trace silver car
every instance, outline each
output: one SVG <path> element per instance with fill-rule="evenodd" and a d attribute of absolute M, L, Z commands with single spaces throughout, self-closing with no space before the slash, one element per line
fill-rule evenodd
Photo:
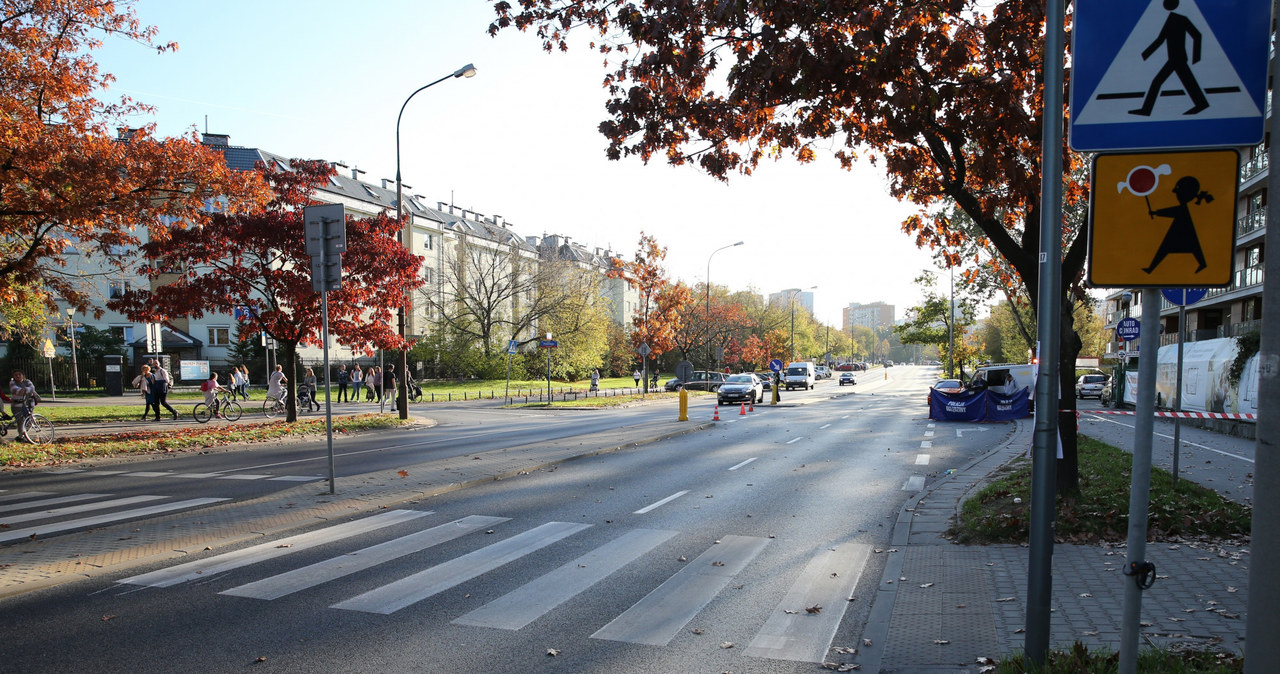
<path fill-rule="evenodd" d="M 1108 383 L 1110 379 L 1107 375 L 1099 374 L 1087 374 L 1079 377 L 1076 386 L 1076 397 L 1079 399 L 1090 397 L 1095 397 L 1101 399 L 1103 387 Z"/>

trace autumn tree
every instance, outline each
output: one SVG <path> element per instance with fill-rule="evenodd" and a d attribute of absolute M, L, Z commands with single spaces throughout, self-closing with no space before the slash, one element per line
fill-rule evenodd
<path fill-rule="evenodd" d="M 321 295 L 312 289 L 309 256 L 305 249 L 303 207 L 316 204 L 312 193 L 333 174 L 333 166 L 321 161 L 292 160 L 287 170 L 258 166 L 259 177 L 272 188 L 275 197 L 265 206 L 248 214 L 213 213 L 209 227 L 172 226 L 166 238 L 142 245 L 143 264 L 136 271 L 152 280 L 155 290 L 132 290 L 107 305 L 138 322 L 162 321 L 170 317 L 201 317 L 207 314 L 231 314 L 236 307 L 249 307 L 244 330 L 250 334 L 265 333 L 278 342 L 289 383 L 288 421 L 295 421 L 296 348 L 301 344 L 321 345 Z M 329 292 L 329 331 L 339 342 L 359 349 L 407 347 L 396 329 L 395 309 L 409 305 L 409 295 L 423 283 L 417 273 L 423 258 L 411 253 L 396 240 L 401 225 L 383 213 L 373 218 L 346 218 L 347 249 L 342 258 L 342 288 Z"/>
<path fill-rule="evenodd" d="M 100 71 L 91 53 L 108 38 L 130 40 L 161 52 L 175 50 L 176 44 L 155 42 L 156 29 L 140 24 L 129 1 L 73 0 L 3 0 L 0 4 L 0 170 L 0 306 L 17 307 L 34 301 L 53 311 L 59 298 L 82 312 L 102 315 L 97 299 L 74 261 L 92 259 L 111 271 L 125 268 L 133 262 L 125 253 L 144 240 L 163 241 L 171 230 L 162 223 L 175 220 L 195 225 L 207 222 L 206 201 L 215 196 L 228 197 L 226 208 L 250 206 L 265 195 L 257 176 L 230 171 L 220 154 L 202 146 L 193 134 L 171 139 L 155 138 L 153 124 L 129 129 L 130 120 L 152 109 L 126 97 L 113 102 L 98 97 L 114 78 Z M 21 337 L 39 335 L 44 323 L 21 320 L 28 312 L 5 310 L 4 326 Z"/>
<path fill-rule="evenodd" d="M 679 311 L 693 299 L 688 287 L 681 284 L 674 289 L 662 264 L 668 250 L 657 243 L 655 238 L 642 232 L 632 261 L 614 258 L 608 277 L 621 279 L 633 285 L 639 293 L 640 312 L 634 317 L 630 337 L 633 353 L 643 344 L 647 344 L 654 358 L 674 348 L 674 336 L 679 327 Z"/>
<path fill-rule="evenodd" d="M 941 355 L 949 377 L 956 374 L 949 368 L 961 364 L 951 352 L 952 340 L 958 350 L 969 327 L 975 322 L 977 306 L 976 299 L 966 296 L 954 297 L 936 292 L 936 274 L 926 270 L 914 280 L 924 295 L 920 304 L 907 309 L 905 322 L 892 329 L 902 343 L 930 345 L 936 347 Z"/>
<path fill-rule="evenodd" d="M 583 32 L 606 58 L 607 119 L 600 124 L 610 158 L 637 157 L 647 162 L 656 155 L 675 165 L 691 163 L 721 179 L 735 171 L 749 175 L 761 162 L 788 156 L 805 163 L 834 147 L 834 159 L 849 169 L 863 153 L 886 170 L 891 194 L 920 208 L 902 227 L 921 246 L 951 250 L 967 236 L 949 224 L 944 208 L 953 204 L 967 215 L 1026 288 L 1035 310 L 1039 282 L 1043 39 L 1045 19 L 1043 3 L 1026 0 L 887 3 L 882 0 L 850 0 L 838 3 L 750 3 L 717 1 L 636 4 L 596 0 L 500 0 L 490 34 L 512 27 L 536 32 L 547 51 L 568 49 L 570 33 Z M 1084 222 L 1068 221 L 1064 227 L 1062 278 L 1050 280 L 1063 295 L 1061 363 L 1069 372 L 1078 351 L 1067 289 L 1080 279 L 1085 258 Z M 1078 492 L 1073 395 L 1067 378 L 1062 379 L 1060 424 L 1065 452 L 1057 471 L 1061 491 Z M 1045 169 L 1069 177 L 1083 159 L 1064 148 L 1062 164 Z M 1068 178 L 1063 194 L 1068 206 L 1084 201 L 1085 185 Z"/>

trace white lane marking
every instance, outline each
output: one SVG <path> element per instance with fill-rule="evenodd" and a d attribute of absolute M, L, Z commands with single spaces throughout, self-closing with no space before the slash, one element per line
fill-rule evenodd
<path fill-rule="evenodd" d="M 935 434 L 934 431 L 929 430 L 931 431 L 925 431 L 924 433 L 924 437 L 934 437 Z"/>
<path fill-rule="evenodd" d="M 171 472 L 145 471 L 139 471 L 137 472 L 131 472 L 123 473 L 122 476 L 129 477 L 165 477 L 173 475 Z"/>
<path fill-rule="evenodd" d="M 506 521 L 511 518 L 472 515 L 457 520 L 287 572 L 233 588 L 219 594 L 271 600 L 331 581 L 428 548 Z"/>
<path fill-rule="evenodd" d="M 128 497 L 73 506 L 69 506 L 25 514 L 4 516 L 2 523 L 6 525 L 16 523 L 82 513 L 95 510 L 99 510 L 163 499 L 168 497 L 156 495 L 144 495 L 142 496 Z"/>
<path fill-rule="evenodd" d="M 1202 449 L 1251 463 L 1256 463 L 1253 459 L 1209 447 L 1182 439 L 1180 439 L 1183 444 L 1196 447 Z M 1090 419 L 1098 421 L 1104 421 L 1131 428 L 1135 426 L 1095 415 L 1090 415 Z M 1172 436 L 1161 433 L 1154 433 L 1152 434 L 1172 441 Z"/>
<path fill-rule="evenodd" d="M 6 493 L 0 496 L 0 502 L 43 496 L 50 496 L 55 494 L 57 492 L 51 492 L 34 491 L 30 492 L 24 492 Z M 0 490 L 1 493 L 5 490 Z"/>
<path fill-rule="evenodd" d="M 229 500 L 225 498 L 199 498 L 178 502 L 151 506 L 113 513 L 60 522 L 22 529 L 0 532 L 0 542 L 59 532 L 84 527 L 89 527 L 137 517 L 143 517 L 165 512 Z"/>
<path fill-rule="evenodd" d="M 223 473 L 186 473 L 182 474 L 177 474 L 173 476 L 177 478 L 194 479 L 207 479 L 220 477 Z"/>
<path fill-rule="evenodd" d="M 102 498 L 112 496 L 109 494 L 89 493 L 67 496 L 50 498 L 33 501 L 26 501 L 19 503 L 11 503 L 0 507 L 0 513 L 36 508 L 94 498 Z M 26 495 L 38 495 L 47 494 L 47 492 L 27 492 Z M 4 519 L 6 523 L 14 520 Z"/>
<path fill-rule="evenodd" d="M 842 420 L 850 418 L 849 417 L 849 415 L 845 415 L 841 417 Z"/>
<path fill-rule="evenodd" d="M 387 615 L 444 591 L 529 554 L 591 526 L 587 524 L 560 522 L 549 522 L 505 540 L 456 558 L 331 606 L 336 609 L 353 610 Z"/>
<path fill-rule="evenodd" d="M 931 458 L 929 454 L 919 454 L 916 458 L 915 465 L 928 465 Z"/>
<path fill-rule="evenodd" d="M 811 560 L 744 653 L 746 656 L 795 661 L 824 662 L 856 585 L 870 554 L 870 545 L 845 544 L 834 549 L 822 551 Z M 798 607 L 809 607 L 816 605 L 827 608 L 819 614 L 795 613 Z"/>
<path fill-rule="evenodd" d="M 277 477 L 267 478 L 271 481 L 286 481 L 305 482 L 319 480 L 324 478 L 317 476 L 293 476 L 287 475 Z"/>
<path fill-rule="evenodd" d="M 726 536 L 622 614 L 593 634 L 592 638 L 660 646 L 664 646 L 769 543 L 768 539 L 732 535 Z"/>
<path fill-rule="evenodd" d="M 630 531 L 598 548 L 483 606 L 452 621 L 454 624 L 480 626 L 511 630 L 519 630 L 556 607 L 594 585 L 667 540 L 676 535 L 675 531 L 638 529 Z"/>
<path fill-rule="evenodd" d="M 785 444 L 789 445 L 799 441 L 799 440 L 803 440 L 804 436 L 799 436 L 785 443 Z"/>
<path fill-rule="evenodd" d="M 931 449 L 933 444 L 932 441 L 922 441 L 920 445 L 920 449 Z"/>
<path fill-rule="evenodd" d="M 919 491 L 923 489 L 925 480 L 924 476 L 912 476 L 907 480 L 902 489 L 904 491 Z"/>
<path fill-rule="evenodd" d="M 272 477 L 271 475 L 259 474 L 223 474 L 225 475 L 220 475 L 215 479 L 242 480 L 260 480 Z"/>
<path fill-rule="evenodd" d="M 733 471 L 746 465 L 756 460 L 758 457 L 753 457 L 742 462 L 728 469 L 729 471 Z"/>
<path fill-rule="evenodd" d="M 931 429 L 936 427 L 936 424 L 932 423 L 928 423 L 926 427 Z"/>
<path fill-rule="evenodd" d="M 829 423 L 827 424 L 825 424 L 819 427 L 819 430 L 825 429 L 832 425 Z"/>
<path fill-rule="evenodd" d="M 166 587 L 235 569 L 251 564 L 304 550 L 351 536 L 358 535 L 432 514 L 432 511 L 395 510 L 317 530 L 186 563 L 121 580 L 120 584 L 144 585 L 154 587 Z"/>
<path fill-rule="evenodd" d="M 633 512 L 633 514 L 645 514 L 688 493 L 688 490 L 684 490 L 671 495 L 645 507 Z"/>

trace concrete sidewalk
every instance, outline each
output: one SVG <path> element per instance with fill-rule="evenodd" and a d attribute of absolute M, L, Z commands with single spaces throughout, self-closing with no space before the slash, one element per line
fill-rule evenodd
<path fill-rule="evenodd" d="M 1024 649 L 1028 548 L 1024 546 L 966 546 L 952 544 L 941 536 L 967 495 L 981 486 L 992 472 L 1027 451 L 1032 441 L 1033 421 L 1019 420 L 1015 432 L 1004 443 L 936 483 L 901 509 L 886 565 L 864 633 L 865 640 L 855 661 L 871 672 L 979 672 L 979 658 L 998 658 Z M 1182 644 L 1242 652 L 1248 585 L 1248 550 L 1234 546 L 1156 544 L 1148 544 L 1146 557 L 1158 567 L 1155 585 L 1144 593 L 1141 614 L 1143 647 Z M 1125 562 L 1124 547 L 1056 544 L 1053 553 L 1051 644 L 1062 649 L 1077 641 L 1091 647 L 1119 648 L 1125 583 L 1134 582 L 1119 571 Z"/>

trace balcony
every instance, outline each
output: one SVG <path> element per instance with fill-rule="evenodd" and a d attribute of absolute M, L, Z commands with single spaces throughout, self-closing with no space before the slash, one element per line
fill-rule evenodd
<path fill-rule="evenodd" d="M 1252 232 L 1256 231 L 1265 227 L 1267 223 L 1267 212 L 1264 210 L 1259 210 L 1240 216 L 1237 222 L 1235 237 L 1238 239 Z"/>
<path fill-rule="evenodd" d="M 1264 268 L 1260 265 L 1237 270 L 1235 273 L 1232 285 L 1225 288 L 1217 288 L 1209 289 L 1205 299 L 1209 299 L 1240 290 L 1261 286 L 1264 281 Z"/>
<path fill-rule="evenodd" d="M 1268 168 L 1269 162 L 1269 154 L 1266 148 L 1262 145 L 1255 146 L 1256 155 L 1241 166 L 1239 182 L 1243 184 Z"/>

